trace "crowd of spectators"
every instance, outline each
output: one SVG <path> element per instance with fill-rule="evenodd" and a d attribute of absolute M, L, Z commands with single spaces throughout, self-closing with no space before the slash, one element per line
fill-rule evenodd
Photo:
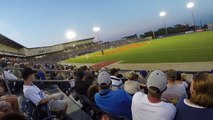
<path fill-rule="evenodd" d="M 137 72 L 131 71 L 123 72 L 119 69 L 114 68 L 112 69 L 103 68 L 99 70 L 95 70 L 94 68 L 85 66 L 80 67 L 47 63 L 49 64 L 36 64 L 24 61 L 15 62 L 2 60 L 0 73 L 1 77 L 0 88 L 0 116 L 3 116 L 7 113 L 11 113 L 13 112 L 20 113 L 19 103 L 17 99 L 16 93 L 21 90 L 21 93 L 35 105 L 49 105 L 51 112 L 60 112 L 61 114 L 60 119 L 68 119 L 64 117 L 68 105 L 67 101 L 63 100 L 63 95 L 48 94 L 43 91 L 44 86 L 33 82 L 35 79 L 40 80 L 69 80 L 68 84 L 58 83 L 59 88 L 68 96 L 74 97 L 76 101 L 80 100 L 82 105 L 82 110 L 84 111 L 94 119 L 109 119 L 112 117 L 121 118 L 129 120 L 198 120 L 202 119 L 207 120 L 211 120 L 213 111 L 213 75 L 209 73 L 202 73 L 194 74 L 192 80 L 186 80 L 183 74 L 174 70 L 160 71 L 162 70 L 156 70 L 149 72 L 145 71 Z M 16 82 L 9 82 L 9 86 L 16 96 L 8 94 L 5 84 L 4 79 L 23 79 L 24 83 Z M 94 105 L 103 112 L 101 115 L 95 113 L 91 114 L 92 109 L 91 104 Z M 13 69 L 7 68 L 3 70 L 6 67 L 13 67 Z M 85 102 L 85 98 L 89 103 Z M 67 92 L 69 88 L 71 91 Z"/>
<path fill-rule="evenodd" d="M 88 43 L 80 44 L 65 48 L 65 50 L 63 51 L 58 52 L 54 53 L 44 54 L 46 55 L 41 55 L 41 57 L 36 57 L 38 58 L 32 57 L 27 60 L 31 61 L 34 61 L 36 63 L 42 62 L 53 63 L 62 61 L 66 59 L 73 58 L 78 56 L 83 55 L 94 52 L 101 51 L 105 49 L 112 48 L 116 48 L 116 47 L 128 44 L 135 42 L 138 42 L 137 38 L 132 40 L 123 40 L 108 42 L 103 43 L 99 42 L 92 42 Z"/>

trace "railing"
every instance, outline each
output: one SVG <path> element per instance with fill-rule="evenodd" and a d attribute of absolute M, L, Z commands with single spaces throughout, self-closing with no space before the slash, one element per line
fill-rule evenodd
<path fill-rule="evenodd" d="M 9 67 L 2 69 L 3 73 L 3 75 L 4 79 L 3 79 L 5 83 L 6 87 L 8 91 L 8 94 L 11 94 L 11 92 L 10 88 L 8 84 L 10 82 L 24 82 L 24 80 L 22 79 L 5 79 L 5 75 L 4 71 L 8 69 L 23 70 L 22 68 L 14 68 Z M 65 82 L 70 82 L 70 80 L 35 80 L 32 82 L 41 82 L 45 83 L 56 82 L 60 83 Z M 71 72 L 68 70 L 46 70 L 36 69 L 32 69 L 36 71 L 42 70 L 40 71 L 51 72 Z"/>
<path fill-rule="evenodd" d="M 10 82 L 24 82 L 24 81 L 23 79 L 3 79 L 7 88 L 9 94 L 11 94 L 11 91 L 8 84 Z M 61 83 L 62 82 L 70 82 L 70 80 L 35 80 L 32 82 L 42 82 L 47 83 L 56 82 L 60 83 L 59 82 Z M 72 72 L 69 70 L 52 70 L 36 69 L 32 69 L 36 71 L 52 72 Z M 213 69 L 212 71 L 179 71 L 177 72 L 188 74 L 194 74 L 200 72 L 213 73 Z M 5 74 L 4 71 L 7 69 L 24 70 L 21 68 L 16 68 L 6 67 L 8 68 L 4 68 L 3 71 L 3 77 L 5 78 Z M 126 72 L 130 70 L 128 70 L 119 70 L 122 72 Z M 142 72 L 139 70 L 133 70 L 136 72 Z"/>

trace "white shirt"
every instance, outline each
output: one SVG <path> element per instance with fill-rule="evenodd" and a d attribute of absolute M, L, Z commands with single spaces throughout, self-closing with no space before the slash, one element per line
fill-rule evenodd
<path fill-rule="evenodd" d="M 176 109 L 174 105 L 170 103 L 166 103 L 161 101 L 160 103 L 152 103 L 148 100 L 147 95 L 141 92 L 138 92 L 133 96 L 131 109 L 132 111 L 133 120 L 173 120 L 175 116 L 176 112 Z"/>
<path fill-rule="evenodd" d="M 5 70 L 4 73 L 5 79 L 12 79 L 13 80 L 18 78 L 9 70 Z"/>
<path fill-rule="evenodd" d="M 23 86 L 23 90 L 24 96 L 36 105 L 36 106 L 40 104 L 39 103 L 43 98 L 47 98 L 47 97 L 43 91 L 38 88 L 38 87 L 33 84 L 31 85 L 25 85 Z"/>

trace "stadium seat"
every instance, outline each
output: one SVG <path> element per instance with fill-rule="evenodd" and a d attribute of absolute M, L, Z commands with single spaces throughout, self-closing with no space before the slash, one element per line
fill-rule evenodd
<path fill-rule="evenodd" d="M 68 96 L 71 94 L 72 90 L 72 89 L 69 83 L 60 83 L 58 84 L 60 89 Z"/>
<path fill-rule="evenodd" d="M 54 120 L 52 119 L 57 118 L 53 115 L 52 115 L 47 104 L 46 104 L 42 106 L 36 106 L 29 100 L 23 97 L 22 100 L 23 98 L 21 105 L 21 109 L 23 113 L 27 116 L 27 120 Z"/>

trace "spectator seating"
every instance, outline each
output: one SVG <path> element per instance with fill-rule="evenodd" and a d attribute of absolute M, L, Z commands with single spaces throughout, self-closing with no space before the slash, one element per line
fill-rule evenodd
<path fill-rule="evenodd" d="M 22 98 L 21 107 L 22 112 L 26 113 L 24 114 L 27 115 L 27 120 L 42 120 L 40 119 L 47 120 L 52 120 L 57 117 L 53 115 L 52 115 L 50 111 L 49 110 L 48 105 L 46 104 L 42 106 L 36 106 L 30 101 L 23 96 Z"/>

